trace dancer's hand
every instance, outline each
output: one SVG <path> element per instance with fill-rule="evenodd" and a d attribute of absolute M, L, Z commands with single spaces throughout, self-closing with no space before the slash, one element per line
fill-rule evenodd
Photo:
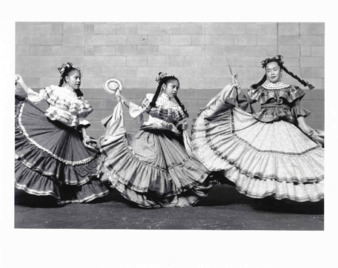
<path fill-rule="evenodd" d="M 180 121 L 177 125 L 177 128 L 182 130 L 183 131 L 187 129 L 188 127 L 188 122 L 185 120 Z"/>
<path fill-rule="evenodd" d="M 238 77 L 236 73 L 235 75 L 231 75 L 231 77 L 232 83 L 231 81 L 232 86 L 235 86 L 239 88 L 239 86 L 240 88 L 239 83 L 237 79 Z"/>
<path fill-rule="evenodd" d="M 16 86 L 19 82 L 20 85 L 24 84 L 24 81 L 21 75 L 20 74 L 16 74 L 15 77 L 15 84 Z"/>
<path fill-rule="evenodd" d="M 119 102 L 123 101 L 123 98 L 121 94 L 120 90 L 117 90 L 115 94 L 117 101 Z"/>

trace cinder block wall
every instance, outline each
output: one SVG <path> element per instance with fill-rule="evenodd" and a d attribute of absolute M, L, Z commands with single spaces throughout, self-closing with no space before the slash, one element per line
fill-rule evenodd
<path fill-rule="evenodd" d="M 283 54 L 285 64 L 290 70 L 316 86 L 315 90 L 308 90 L 302 105 L 313 112 L 307 120 L 312 127 L 324 130 L 324 23 L 145 23 L 37 22 L 17 22 L 16 27 L 16 73 L 20 73 L 31 88 L 41 88 L 58 82 L 59 76 L 57 69 L 62 63 L 69 61 L 81 68 L 83 77 L 82 88 L 95 110 L 88 118 L 93 123 L 88 132 L 95 137 L 101 136 L 104 130 L 100 123 L 101 119 L 109 114 L 116 103 L 113 96 L 107 94 L 102 88 L 106 79 L 113 77 L 120 79 L 124 86 L 124 94 L 137 104 L 146 93 L 155 91 L 156 86 L 155 77 L 159 71 L 176 75 L 181 81 L 180 99 L 188 109 L 192 120 L 201 108 L 230 81 L 229 64 L 231 65 L 233 72 L 238 74 L 242 87 L 247 88 L 262 77 L 263 73 L 260 63 L 264 58 L 278 54 Z M 125 112 L 126 128 L 133 134 L 138 130 L 138 123 L 130 119 Z M 301 86 L 297 81 L 284 74 L 284 82 Z"/>

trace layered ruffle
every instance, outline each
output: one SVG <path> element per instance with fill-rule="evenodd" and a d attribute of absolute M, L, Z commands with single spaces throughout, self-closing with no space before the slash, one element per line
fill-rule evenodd
<path fill-rule="evenodd" d="M 80 135 L 74 129 L 68 128 L 60 124 L 50 122 L 45 116 L 43 110 L 28 101 L 19 101 L 16 107 L 15 129 L 16 163 L 16 187 L 29 193 L 37 195 L 48 195 L 56 197 L 59 203 L 70 202 L 86 202 L 109 193 L 107 189 L 99 180 L 95 181 L 98 151 L 87 149 L 83 144 Z M 71 196 L 69 200 L 64 199 L 65 196 Z M 71 189 L 74 193 L 69 192 Z"/>
<path fill-rule="evenodd" d="M 214 112 L 219 110 L 219 106 L 224 106 L 224 99 L 219 98 L 211 105 L 206 107 L 197 118 L 193 127 L 192 143 L 194 155 L 211 171 L 223 171 L 225 177 L 235 183 L 239 192 L 255 198 L 261 198 L 272 195 L 278 199 L 286 198 L 297 201 L 317 201 L 323 198 L 324 162 L 324 152 L 320 147 L 305 135 L 294 125 L 284 121 L 276 121 L 272 123 L 262 123 L 251 115 L 238 108 L 230 108 L 214 116 Z M 226 88 L 221 96 L 232 89 Z"/>
<path fill-rule="evenodd" d="M 141 130 L 135 138 L 131 149 L 128 145 L 127 140 L 123 137 L 114 141 L 102 148 L 102 162 L 98 169 L 102 175 L 101 179 L 108 181 L 126 198 L 142 207 L 167 207 L 176 206 L 180 207 L 193 205 L 198 201 L 199 197 L 205 197 L 212 184 L 207 180 L 209 173 L 205 167 L 195 159 L 189 157 L 185 151 L 183 145 L 175 138 L 175 134 L 163 131 L 143 131 Z"/>
<path fill-rule="evenodd" d="M 293 106 L 291 110 L 292 113 L 295 118 L 301 117 L 305 117 L 309 116 L 311 112 L 308 110 L 298 105 L 294 106 Z"/>
<path fill-rule="evenodd" d="M 305 94 L 305 93 L 302 89 L 297 86 L 291 85 L 286 85 L 286 83 L 283 87 L 279 88 L 268 88 L 263 85 L 259 87 L 256 89 L 249 89 L 248 94 L 252 100 L 258 101 L 259 103 L 263 104 L 267 103 L 272 99 L 278 100 L 279 99 L 283 99 L 288 103 L 290 104 L 297 100 L 298 100 L 302 99 Z"/>

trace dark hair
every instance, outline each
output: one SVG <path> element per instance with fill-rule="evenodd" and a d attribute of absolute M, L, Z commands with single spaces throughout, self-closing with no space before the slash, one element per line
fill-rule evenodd
<path fill-rule="evenodd" d="M 58 68 L 59 72 L 60 72 L 60 76 L 59 85 L 57 85 L 61 87 L 64 83 L 65 81 L 65 77 L 69 75 L 69 73 L 75 70 L 79 72 L 81 75 L 81 71 L 78 67 L 74 67 L 72 63 L 68 62 L 66 64 L 62 64 L 62 66 Z M 75 90 L 75 92 L 77 95 L 77 97 L 82 97 L 83 95 L 82 91 L 78 89 L 79 90 Z"/>
<path fill-rule="evenodd" d="M 276 62 L 281 69 L 298 81 L 304 86 L 306 86 L 310 89 L 313 89 L 314 87 L 313 85 L 306 81 L 301 78 L 290 71 L 284 66 L 284 62 L 282 60 L 283 57 L 281 55 L 277 55 L 277 56 L 263 60 L 261 63 L 263 68 L 265 69 L 268 63 L 272 62 Z M 262 85 L 265 81 L 266 81 L 267 77 L 265 73 L 264 75 L 260 81 L 257 83 L 250 86 L 254 89 L 255 89 Z"/>
<path fill-rule="evenodd" d="M 174 75 L 168 76 L 160 71 L 156 80 L 157 82 L 158 80 L 158 85 L 155 93 L 150 104 L 150 109 L 153 107 L 155 107 L 157 99 L 161 91 L 163 84 L 166 84 L 173 80 L 177 81 L 178 83 L 178 88 L 180 87 L 180 83 L 177 77 L 173 76 Z M 189 117 L 189 115 L 184 105 L 182 104 L 177 95 L 175 95 L 175 99 L 178 104 L 182 109 L 186 117 Z"/>

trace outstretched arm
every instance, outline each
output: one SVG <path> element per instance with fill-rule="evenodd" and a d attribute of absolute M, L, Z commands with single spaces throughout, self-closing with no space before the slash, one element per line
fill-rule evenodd
<path fill-rule="evenodd" d="M 28 96 L 30 88 L 26 85 L 21 75 L 20 74 L 16 74 L 15 77 L 15 84 L 19 84 Z"/>
<path fill-rule="evenodd" d="M 118 101 L 120 102 L 121 101 L 128 109 L 130 106 L 130 101 L 127 99 L 122 95 L 121 94 L 120 90 L 117 90 L 115 94 Z"/>

